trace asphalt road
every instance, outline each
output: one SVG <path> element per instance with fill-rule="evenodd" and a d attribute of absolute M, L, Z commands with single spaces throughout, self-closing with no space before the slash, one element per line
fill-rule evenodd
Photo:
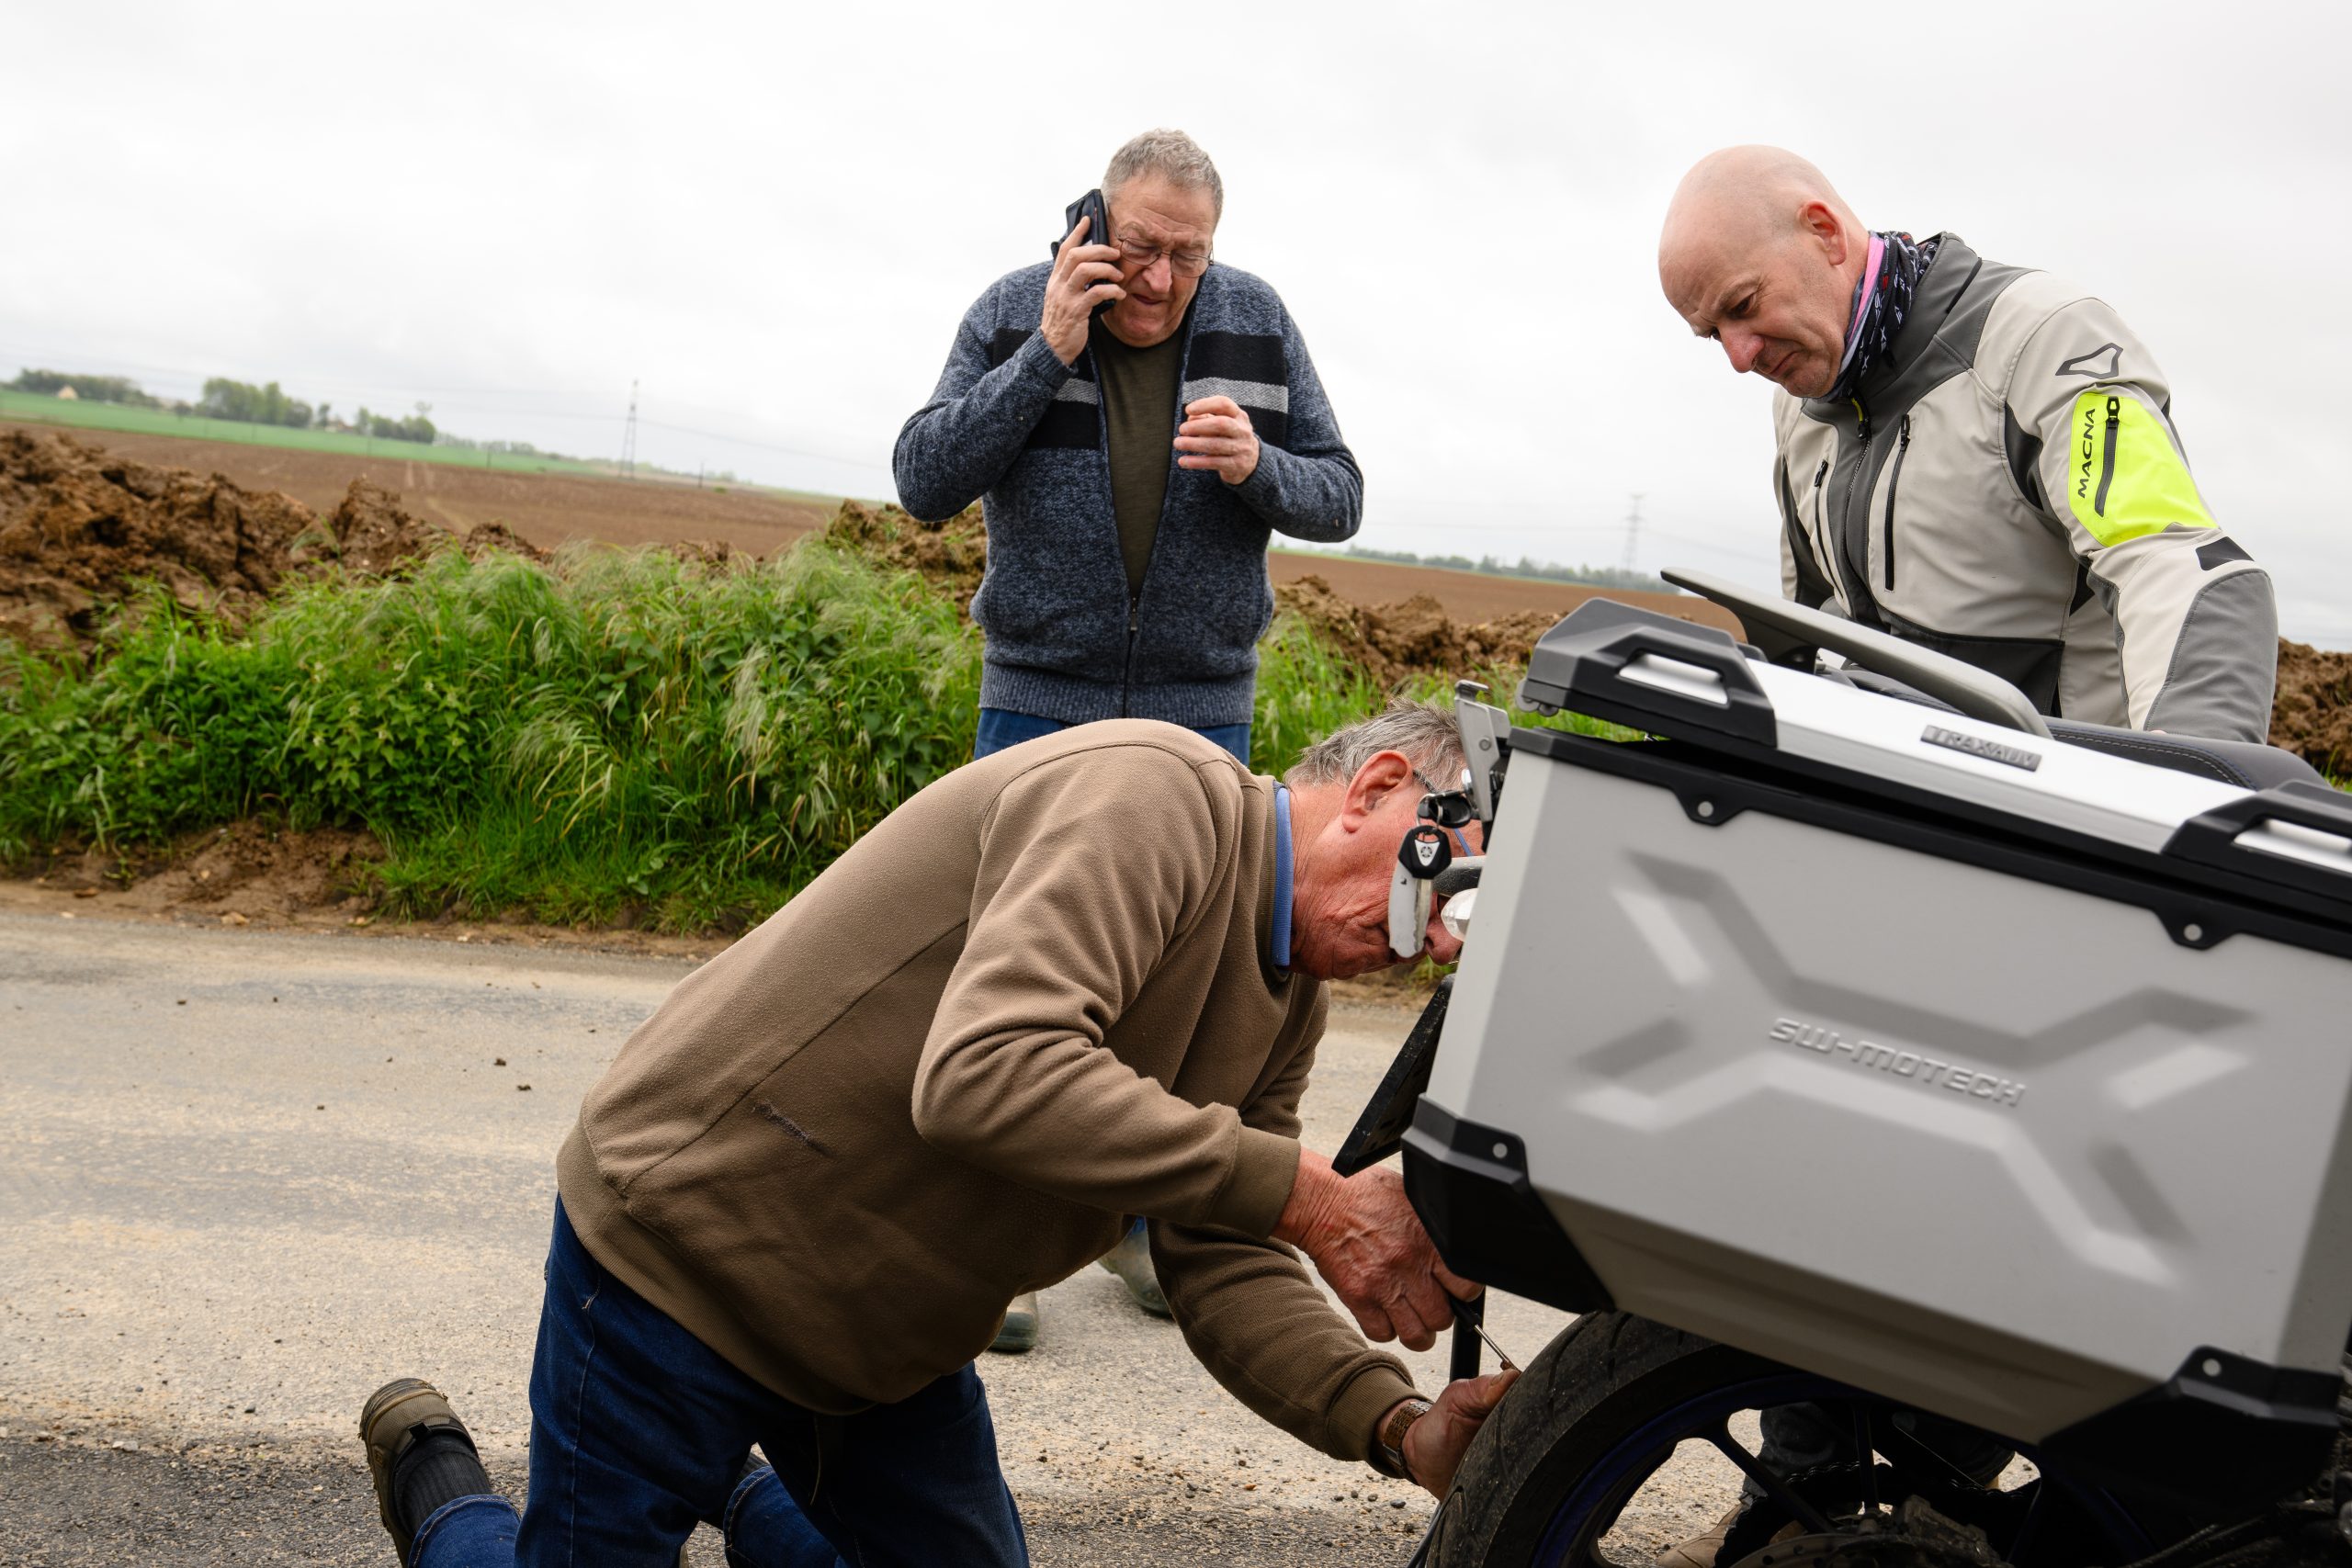
<path fill-rule="evenodd" d="M 14 1563 L 390 1563 L 353 1428 L 364 1396 L 392 1375 L 429 1375 L 453 1394 L 499 1481 L 519 1497 L 527 1419 L 526 1390 L 553 1189 L 551 1159 L 584 1091 L 632 1029 L 691 966 L 677 961 L 411 941 L 273 934 L 0 914 L 0 1558 Z M 1046 1293 L 1038 1350 L 983 1359 L 1006 1468 L 1041 1566 L 1200 1562 L 1259 1565 L 1403 1563 L 1431 1506 L 1418 1489 L 1324 1459 L 1259 1422 L 1193 1363 L 1172 1326 L 1143 1316 L 1111 1276 L 1091 1268 Z M 1394 1008 L 1340 1009 L 1306 1106 L 1309 1144 L 1335 1149 L 1411 1020 Z M 1523 1360 L 1566 1321 L 1547 1309 L 1505 1298 L 1489 1314 L 1496 1337 Z M 1411 1359 L 1424 1389 L 1442 1382 L 1442 1350 Z M 694 1544 L 697 1563 L 720 1561 L 707 1530 Z"/>

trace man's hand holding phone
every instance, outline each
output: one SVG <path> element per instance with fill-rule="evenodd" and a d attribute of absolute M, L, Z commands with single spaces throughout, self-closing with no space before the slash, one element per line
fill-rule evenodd
<path fill-rule="evenodd" d="M 1180 425 L 1174 446 L 1180 468 L 1215 470 L 1229 486 L 1243 483 L 1257 468 L 1261 446 L 1246 412 L 1229 398 L 1220 395 L 1195 400 L 1185 406 L 1186 420 Z"/>
<path fill-rule="evenodd" d="M 1046 288 L 1040 328 L 1050 348 L 1065 365 L 1073 366 L 1087 345 L 1089 323 L 1095 310 L 1126 297 L 1118 281 L 1121 276 L 1120 253 L 1114 244 L 1090 242 L 1091 215 L 1080 217 L 1057 249 Z"/>

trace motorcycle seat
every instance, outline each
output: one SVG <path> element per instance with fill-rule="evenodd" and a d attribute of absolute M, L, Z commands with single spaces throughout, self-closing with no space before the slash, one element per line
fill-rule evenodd
<path fill-rule="evenodd" d="M 2053 739 L 2258 792 L 2290 783 L 2326 784 L 2324 776 L 2300 756 L 2271 745 L 2154 732 L 2053 717 L 2048 720 Z M 1855 667 L 1824 672 L 1825 678 L 1946 712 L 1957 712 L 1951 705 L 1886 676 Z"/>
<path fill-rule="evenodd" d="M 2279 748 L 2255 742 L 2235 741 L 2143 731 L 2054 718 L 2049 721 L 2053 739 L 2259 792 L 2290 783 L 2326 784 L 2324 777 L 2301 757 Z"/>

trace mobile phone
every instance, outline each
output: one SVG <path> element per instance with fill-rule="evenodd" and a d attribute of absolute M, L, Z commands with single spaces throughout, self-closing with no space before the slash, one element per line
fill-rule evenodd
<path fill-rule="evenodd" d="M 1068 206 L 1062 228 L 1049 245 L 1049 255 L 1057 255 L 1061 245 L 1082 217 L 1091 219 L 1087 234 L 1081 243 L 1088 244 L 1111 244 L 1107 214 L 1100 189 L 1091 189 Z"/>
<path fill-rule="evenodd" d="M 1105 206 L 1100 189 L 1091 189 L 1066 209 L 1064 223 L 1060 234 L 1049 244 L 1049 254 L 1057 255 L 1063 242 L 1074 229 L 1081 217 L 1091 219 L 1087 232 L 1081 243 L 1085 244 L 1111 244 L 1110 228 Z M 1098 316 L 1114 302 L 1107 300 L 1094 307 L 1093 314 Z"/>

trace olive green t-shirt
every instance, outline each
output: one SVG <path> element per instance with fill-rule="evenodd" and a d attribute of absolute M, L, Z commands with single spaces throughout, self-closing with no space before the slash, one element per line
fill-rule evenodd
<path fill-rule="evenodd" d="M 1184 335 L 1182 329 L 1159 344 L 1138 350 L 1121 342 L 1096 320 L 1090 333 L 1104 413 L 1114 508 L 1131 601 L 1139 594 L 1162 508 L 1170 465 Z"/>

